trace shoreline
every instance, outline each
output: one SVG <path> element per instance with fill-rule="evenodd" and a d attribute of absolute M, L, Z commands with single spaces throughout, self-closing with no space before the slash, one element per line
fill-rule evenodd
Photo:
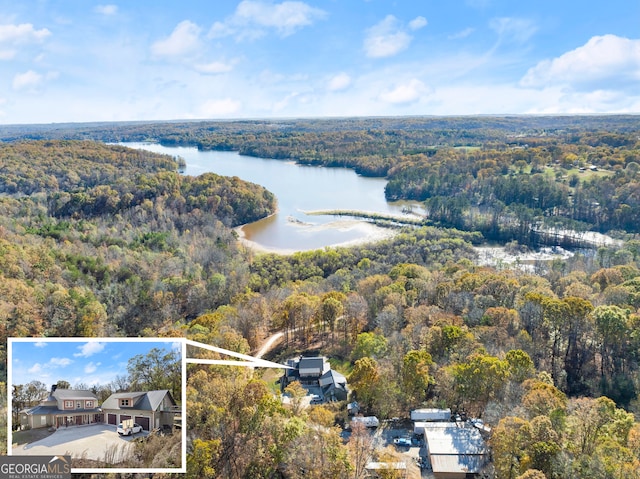
<path fill-rule="evenodd" d="M 316 248 L 300 249 L 269 247 L 248 239 L 243 229 L 245 225 L 238 226 L 233 229 L 237 234 L 239 242 L 245 247 L 257 253 L 269 253 L 283 255 L 291 255 L 295 253 L 302 252 L 320 250 L 331 248 L 348 247 L 381 241 L 391 238 L 396 234 L 395 230 L 388 228 L 382 228 L 371 224 L 370 222 L 361 220 L 354 220 L 350 223 L 360 227 L 365 228 L 369 230 L 363 237 L 356 239 L 341 242 Z M 330 228 L 335 228 L 344 227 L 344 222 L 340 222 L 341 224 L 334 223 L 335 226 L 327 226 Z"/>

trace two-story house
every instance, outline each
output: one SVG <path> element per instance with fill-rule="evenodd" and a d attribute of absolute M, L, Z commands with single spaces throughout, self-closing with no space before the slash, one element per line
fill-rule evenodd
<path fill-rule="evenodd" d="M 282 392 L 292 381 L 299 381 L 304 388 L 319 395 L 320 402 L 331 400 L 346 400 L 348 392 L 346 378 L 341 374 L 336 371 L 332 370 L 327 358 L 320 356 L 306 357 L 301 355 L 301 357 L 287 360 L 287 365 L 291 369 L 286 369 L 284 375 L 279 379 Z"/>
<path fill-rule="evenodd" d="M 22 427 L 38 428 L 47 427 L 63 427 L 67 426 L 100 423 L 104 420 L 103 415 L 98 403 L 98 399 L 91 391 L 83 390 L 61 389 L 53 385 L 49 396 L 38 405 L 32 408 L 21 411 L 20 416 L 20 423 Z"/>

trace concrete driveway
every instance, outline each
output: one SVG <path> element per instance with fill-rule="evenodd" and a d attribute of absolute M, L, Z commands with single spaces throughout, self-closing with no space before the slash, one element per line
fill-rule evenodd
<path fill-rule="evenodd" d="M 12 455 L 63 455 L 68 454 L 73 458 L 84 458 L 113 463 L 119 463 L 121 458 L 126 456 L 132 447 L 131 440 L 137 437 L 143 437 L 149 434 L 145 431 L 131 436 L 118 436 L 115 425 L 95 424 L 94 425 L 76 426 L 59 429 L 48 437 L 32 443 L 12 448 Z"/>

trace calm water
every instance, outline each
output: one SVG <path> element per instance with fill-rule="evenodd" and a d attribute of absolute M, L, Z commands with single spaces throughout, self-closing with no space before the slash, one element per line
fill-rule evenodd
<path fill-rule="evenodd" d="M 244 180 L 262 185 L 274 194 L 278 201 L 278 212 L 273 216 L 242 227 L 242 231 L 246 239 L 255 243 L 263 249 L 286 252 L 310 250 L 388 236 L 390 230 L 377 227 L 367 222 L 328 215 L 310 215 L 305 212 L 320 210 L 353 210 L 401 215 L 406 202 L 387 203 L 384 196 L 385 179 L 361 177 L 352 170 L 344 168 L 328 168 L 297 165 L 293 162 L 244 156 L 234 152 L 199 151 L 191 147 L 165 147 L 157 144 L 139 143 L 125 143 L 126 146 L 182 157 L 187 163 L 185 174 L 195 176 L 208 172 L 229 176 L 236 176 Z M 414 211 L 420 211 L 418 203 L 411 205 Z"/>

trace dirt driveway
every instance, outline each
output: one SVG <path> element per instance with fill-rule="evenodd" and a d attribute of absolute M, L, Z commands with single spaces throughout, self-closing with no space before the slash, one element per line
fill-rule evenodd
<path fill-rule="evenodd" d="M 75 458 L 84 458 L 113 463 L 118 463 L 122 457 L 126 456 L 132 445 L 130 441 L 136 437 L 147 436 L 147 432 L 139 433 L 134 436 L 119 436 L 115 430 L 115 425 L 95 424 L 94 425 L 78 426 L 66 428 L 61 428 L 46 438 L 24 445 L 12 447 L 12 455 L 63 455 L 68 454 Z"/>

